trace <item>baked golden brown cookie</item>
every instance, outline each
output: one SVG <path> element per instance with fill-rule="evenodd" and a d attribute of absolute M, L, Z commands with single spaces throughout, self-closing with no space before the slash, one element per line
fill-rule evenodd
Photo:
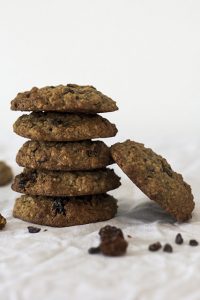
<path fill-rule="evenodd" d="M 16 200 L 13 213 L 13 216 L 28 222 L 44 225 L 57 227 L 61 227 L 85 224 L 108 220 L 114 217 L 117 212 L 117 201 L 112 196 L 105 194 L 100 194 L 100 195 L 73 197 L 55 198 L 51 197 L 33 196 L 25 195 L 27 196 L 22 196 Z"/>
<path fill-rule="evenodd" d="M 6 219 L 0 214 L 0 230 L 1 230 L 5 227 L 6 223 Z"/>
<path fill-rule="evenodd" d="M 115 101 L 99 92 L 92 86 L 81 86 L 74 84 L 67 84 L 69 85 L 50 86 L 39 88 L 35 87 L 28 91 L 22 93 L 18 93 L 17 97 L 11 102 L 11 110 L 30 111 L 54 111 L 63 112 L 86 113 L 99 113 L 116 111 L 118 108 Z"/>
<path fill-rule="evenodd" d="M 110 153 L 110 148 L 104 143 L 100 141 L 93 141 L 71 142 L 49 142 L 27 141 L 22 147 L 19 151 L 16 158 L 17 163 L 21 166 L 36 169 L 59 170 L 71 171 L 74 170 L 85 170 L 98 169 L 103 168 L 113 163 Z"/>
<path fill-rule="evenodd" d="M 103 169 L 95 171 L 75 171 L 71 172 L 59 171 L 35 170 L 31 169 L 25 169 L 24 172 L 16 176 L 13 184 L 12 189 L 17 192 L 32 195 L 57 196 L 72 196 L 87 195 L 100 194 L 116 188 L 120 186 L 120 178 L 115 174 L 113 170 L 109 169 Z"/>
<path fill-rule="evenodd" d="M 114 144 L 111 148 L 111 153 L 114 160 L 128 176 L 149 198 L 157 202 L 160 206 L 174 217 L 178 221 L 185 221 L 189 219 L 194 208 L 194 203 L 191 188 L 188 184 L 184 182 L 183 177 L 179 174 L 173 171 L 171 167 L 164 158 L 154 152 L 150 148 L 145 148 L 143 144 L 128 140 L 126 142 Z"/>
<path fill-rule="evenodd" d="M 76 141 L 92 139 L 97 138 L 102 138 L 115 136 L 117 132 L 116 126 L 108 121 L 108 120 L 98 115 L 70 114 L 66 113 L 44 112 L 35 112 L 28 115 L 23 115 L 15 122 L 14 127 L 14 132 L 19 135 L 33 140 L 46 141 Z"/>
<path fill-rule="evenodd" d="M 0 186 L 4 186 L 10 183 L 11 182 L 13 178 L 13 174 L 11 169 L 5 162 L 1 161 L 0 162 Z"/>

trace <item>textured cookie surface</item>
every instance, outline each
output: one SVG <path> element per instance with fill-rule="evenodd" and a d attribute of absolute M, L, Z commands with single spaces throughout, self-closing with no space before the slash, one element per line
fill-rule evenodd
<path fill-rule="evenodd" d="M 0 230 L 1 230 L 5 227 L 6 223 L 6 219 L 0 214 Z"/>
<path fill-rule="evenodd" d="M 154 200 L 164 209 L 179 221 L 184 221 L 189 219 L 194 208 L 194 204 L 193 197 L 190 186 L 184 182 L 183 177 L 179 174 L 173 171 L 171 167 L 164 158 L 152 151 L 151 149 L 145 148 L 143 144 L 128 140 L 126 142 L 114 144 L 111 148 L 111 153 L 113 158 L 120 167 L 128 176 L 150 199 Z"/>
<path fill-rule="evenodd" d="M 59 170 L 64 170 L 68 171 L 75 170 L 86 170 L 103 168 L 113 163 L 110 153 L 110 149 L 103 142 L 99 141 L 65 142 L 49 142 L 27 141 L 18 152 L 16 160 L 19 165 L 25 167 L 36 169 Z"/>
<path fill-rule="evenodd" d="M 113 170 L 109 169 L 105 169 L 96 171 L 75 171 L 71 172 L 59 171 L 52 171 L 25 169 L 24 172 L 17 176 L 16 177 L 12 186 L 13 190 L 17 192 L 32 195 L 59 196 L 74 196 L 85 195 L 100 194 L 116 188 L 120 186 L 120 182 L 119 177 L 115 174 Z"/>
<path fill-rule="evenodd" d="M 8 184 L 12 181 L 13 177 L 13 174 L 11 169 L 7 164 L 2 161 L 0 161 L 0 186 L 3 186 Z"/>
<path fill-rule="evenodd" d="M 51 197 L 33 196 L 27 196 L 29 195 L 22 196 L 16 200 L 13 213 L 14 217 L 19 218 L 25 221 L 43 225 L 58 227 L 62 227 L 69 226 L 78 225 L 103 221 L 113 218 L 117 212 L 117 201 L 112 196 L 105 194 L 99 195 L 75 197 L 55 198 Z"/>
<path fill-rule="evenodd" d="M 102 138 L 115 136 L 117 132 L 115 125 L 111 123 L 106 119 L 98 115 L 71 114 L 66 113 L 42 112 L 34 112 L 28 115 L 23 115 L 15 122 L 14 127 L 14 132 L 21 136 L 34 140 L 47 141 L 75 141 L 86 140 L 96 138 Z"/>
<path fill-rule="evenodd" d="M 93 86 L 81 86 L 73 84 L 67 84 L 69 85 L 50 86 L 39 88 L 35 87 L 28 91 L 22 93 L 18 93 L 17 97 L 11 102 L 11 110 L 30 111 L 51 111 L 83 113 L 94 113 L 111 112 L 117 110 L 116 102 L 111 99 L 95 89 Z"/>

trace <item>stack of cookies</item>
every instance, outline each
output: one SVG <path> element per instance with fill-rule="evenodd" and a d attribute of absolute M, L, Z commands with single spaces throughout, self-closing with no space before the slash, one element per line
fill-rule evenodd
<path fill-rule="evenodd" d="M 11 109 L 18 111 L 33 111 L 29 114 L 22 115 L 14 124 L 14 133 L 29 139 L 22 147 L 17 154 L 17 163 L 24 168 L 23 172 L 16 177 L 12 186 L 13 190 L 24 195 L 17 199 L 15 203 L 13 215 L 25 221 L 39 224 L 59 227 L 77 225 L 107 220 L 115 216 L 117 209 L 116 199 L 105 193 L 120 186 L 120 180 L 113 170 L 107 168 L 113 161 L 110 154 L 110 149 L 101 141 L 92 141 L 91 139 L 111 137 L 115 136 L 117 132 L 115 125 L 96 113 L 112 112 L 118 109 L 114 101 L 91 86 L 80 86 L 73 84 L 68 85 L 50 86 L 39 89 L 35 87 L 29 91 L 19 94 L 11 103 Z"/>

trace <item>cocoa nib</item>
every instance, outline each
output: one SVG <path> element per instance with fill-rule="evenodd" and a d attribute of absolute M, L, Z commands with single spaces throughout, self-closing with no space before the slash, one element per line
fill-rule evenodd
<path fill-rule="evenodd" d="M 173 249 L 171 245 L 169 244 L 165 244 L 165 245 L 163 249 L 164 252 L 172 253 L 173 251 Z"/>
<path fill-rule="evenodd" d="M 175 243 L 180 245 L 183 244 L 184 241 L 181 234 L 179 233 L 178 233 L 175 239 Z"/>
<path fill-rule="evenodd" d="M 189 245 L 192 246 L 198 246 L 198 242 L 195 240 L 193 239 L 189 241 Z"/>
<path fill-rule="evenodd" d="M 155 242 L 157 243 L 154 243 L 150 245 L 149 246 L 149 251 L 153 251 L 154 252 L 159 250 L 159 248 L 160 250 L 162 246 L 160 242 Z"/>

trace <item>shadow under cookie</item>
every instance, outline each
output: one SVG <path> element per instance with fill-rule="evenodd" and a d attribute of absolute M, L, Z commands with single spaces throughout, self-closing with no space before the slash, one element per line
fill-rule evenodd
<path fill-rule="evenodd" d="M 156 203 L 148 201 L 149 202 L 144 202 L 136 206 L 127 214 L 128 218 L 135 219 L 145 223 L 159 222 L 160 223 L 168 223 L 172 224 L 176 223 L 176 219 L 174 218 L 168 213 L 163 209 Z"/>

